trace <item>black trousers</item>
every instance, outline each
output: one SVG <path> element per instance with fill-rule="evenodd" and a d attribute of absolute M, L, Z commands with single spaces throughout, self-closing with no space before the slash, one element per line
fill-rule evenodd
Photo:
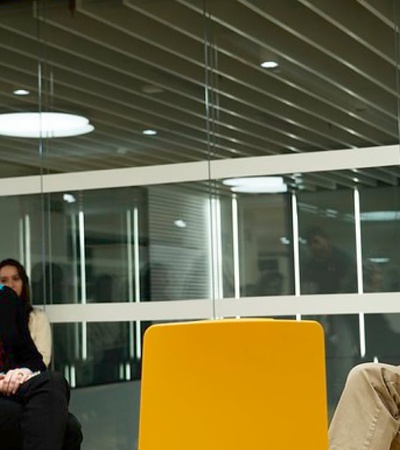
<path fill-rule="evenodd" d="M 77 419 L 68 412 L 69 392 L 69 385 L 60 373 L 48 371 L 34 377 L 23 384 L 15 396 L 7 397 L 0 394 L 0 450 L 79 450 L 82 439 L 81 426 Z"/>

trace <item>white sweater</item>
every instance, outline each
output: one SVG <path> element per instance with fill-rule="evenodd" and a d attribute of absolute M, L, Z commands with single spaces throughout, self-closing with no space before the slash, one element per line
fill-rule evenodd
<path fill-rule="evenodd" d="M 42 354 L 43 360 L 46 366 L 49 366 L 51 360 L 52 350 L 52 340 L 50 323 L 48 318 L 46 314 L 42 309 L 34 308 L 30 314 L 29 321 L 28 325 L 31 336 L 39 352 Z"/>

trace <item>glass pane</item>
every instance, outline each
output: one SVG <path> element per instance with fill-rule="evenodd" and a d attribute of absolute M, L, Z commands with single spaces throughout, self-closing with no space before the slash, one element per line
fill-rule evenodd
<path fill-rule="evenodd" d="M 151 300 L 165 300 L 206 299 L 210 298 L 212 280 L 210 272 L 211 242 L 210 208 L 209 189 L 207 183 L 182 183 L 173 185 L 149 186 L 148 191 L 148 234 L 149 256 L 147 271 L 149 283 Z"/>
<path fill-rule="evenodd" d="M 150 324 L 145 322 L 84 322 L 69 324 L 53 324 L 54 354 L 52 367 L 65 375 L 73 387 L 78 387 L 140 379 L 140 373 L 142 346 L 142 338 L 144 330 Z"/>
<path fill-rule="evenodd" d="M 294 293 L 292 260 L 292 246 L 287 245 L 291 242 L 290 217 L 290 196 L 283 194 L 267 194 L 231 193 L 227 187 L 221 184 L 219 198 L 222 215 L 221 233 L 223 272 L 223 297 L 235 297 L 281 295 L 285 295 Z"/>
<path fill-rule="evenodd" d="M 189 183 L 180 185 L 152 186 L 144 188 L 125 188 L 54 194 L 50 195 L 48 204 L 51 223 L 50 243 L 52 250 L 52 259 L 45 267 L 55 275 L 59 273 L 58 293 L 53 293 L 49 301 L 53 303 L 96 302 L 153 301 L 188 299 L 207 299 L 211 291 L 209 267 L 210 253 L 210 231 L 208 190 L 205 184 Z M 45 277 L 42 270 L 34 281 L 41 282 L 45 278 L 50 281 L 53 277 Z M 60 292 L 63 285 L 66 292 Z"/>
<path fill-rule="evenodd" d="M 333 412 L 344 386 L 348 373 L 353 366 L 361 362 L 360 349 L 359 316 L 353 314 L 351 315 L 302 316 L 304 320 L 315 320 L 322 324 L 325 334 L 326 367 L 327 375 L 328 405 L 329 410 Z"/>
<path fill-rule="evenodd" d="M 363 286 L 364 292 L 398 292 L 400 288 L 399 279 L 400 262 L 397 249 L 400 241 L 399 216 L 399 189 L 395 180 L 398 174 L 398 168 L 386 168 L 383 175 L 388 183 L 391 179 L 394 186 L 363 190 L 360 194 L 361 210 L 360 214 L 362 235 L 363 255 Z M 399 365 L 397 344 L 400 331 L 399 322 L 399 314 L 365 314 L 365 329 L 366 351 L 365 360 L 370 361 L 377 361 Z"/>
<path fill-rule="evenodd" d="M 399 365 L 400 359 L 398 349 L 398 345 L 400 334 L 400 314 L 390 314 L 365 314 L 366 355 L 365 359 L 368 361 L 378 361 L 395 365 Z"/>
<path fill-rule="evenodd" d="M 370 292 L 399 291 L 400 287 L 400 257 L 397 250 L 400 239 L 400 232 L 399 221 L 400 217 L 399 208 L 400 192 L 397 186 L 390 187 L 381 187 L 378 189 L 365 189 L 360 192 L 360 212 L 363 254 L 364 292 Z"/>

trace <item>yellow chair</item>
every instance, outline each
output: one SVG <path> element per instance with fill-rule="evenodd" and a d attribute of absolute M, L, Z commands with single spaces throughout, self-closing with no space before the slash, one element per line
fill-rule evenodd
<path fill-rule="evenodd" d="M 155 325 L 149 328 L 145 336 L 142 381 L 139 439 L 139 450 L 328 450 L 326 396 L 323 331 L 318 323 L 309 321 L 267 320 L 238 319 Z"/>

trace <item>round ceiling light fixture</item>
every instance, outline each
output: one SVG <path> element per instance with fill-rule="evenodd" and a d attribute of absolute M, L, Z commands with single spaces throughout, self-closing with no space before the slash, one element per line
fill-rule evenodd
<path fill-rule="evenodd" d="M 144 129 L 142 132 L 142 134 L 149 136 L 154 136 L 158 134 L 156 130 L 152 129 Z"/>
<path fill-rule="evenodd" d="M 94 126 L 90 124 L 88 119 L 79 115 L 55 112 L 18 112 L 10 113 L 0 114 L 0 135 L 4 136 L 26 138 L 46 138 L 69 137 L 90 133 L 94 130 Z"/>
<path fill-rule="evenodd" d="M 287 186 L 284 181 L 283 177 L 247 177 L 243 178 L 234 178 L 223 180 L 223 184 L 230 186 L 233 192 L 244 193 L 280 193 L 287 192 Z"/>
<path fill-rule="evenodd" d="M 30 91 L 26 89 L 15 89 L 13 92 L 14 95 L 21 96 L 25 96 L 30 95 Z"/>
<path fill-rule="evenodd" d="M 261 63 L 260 66 L 264 68 L 271 69 L 278 67 L 278 63 L 276 61 L 272 60 L 268 60 Z"/>

